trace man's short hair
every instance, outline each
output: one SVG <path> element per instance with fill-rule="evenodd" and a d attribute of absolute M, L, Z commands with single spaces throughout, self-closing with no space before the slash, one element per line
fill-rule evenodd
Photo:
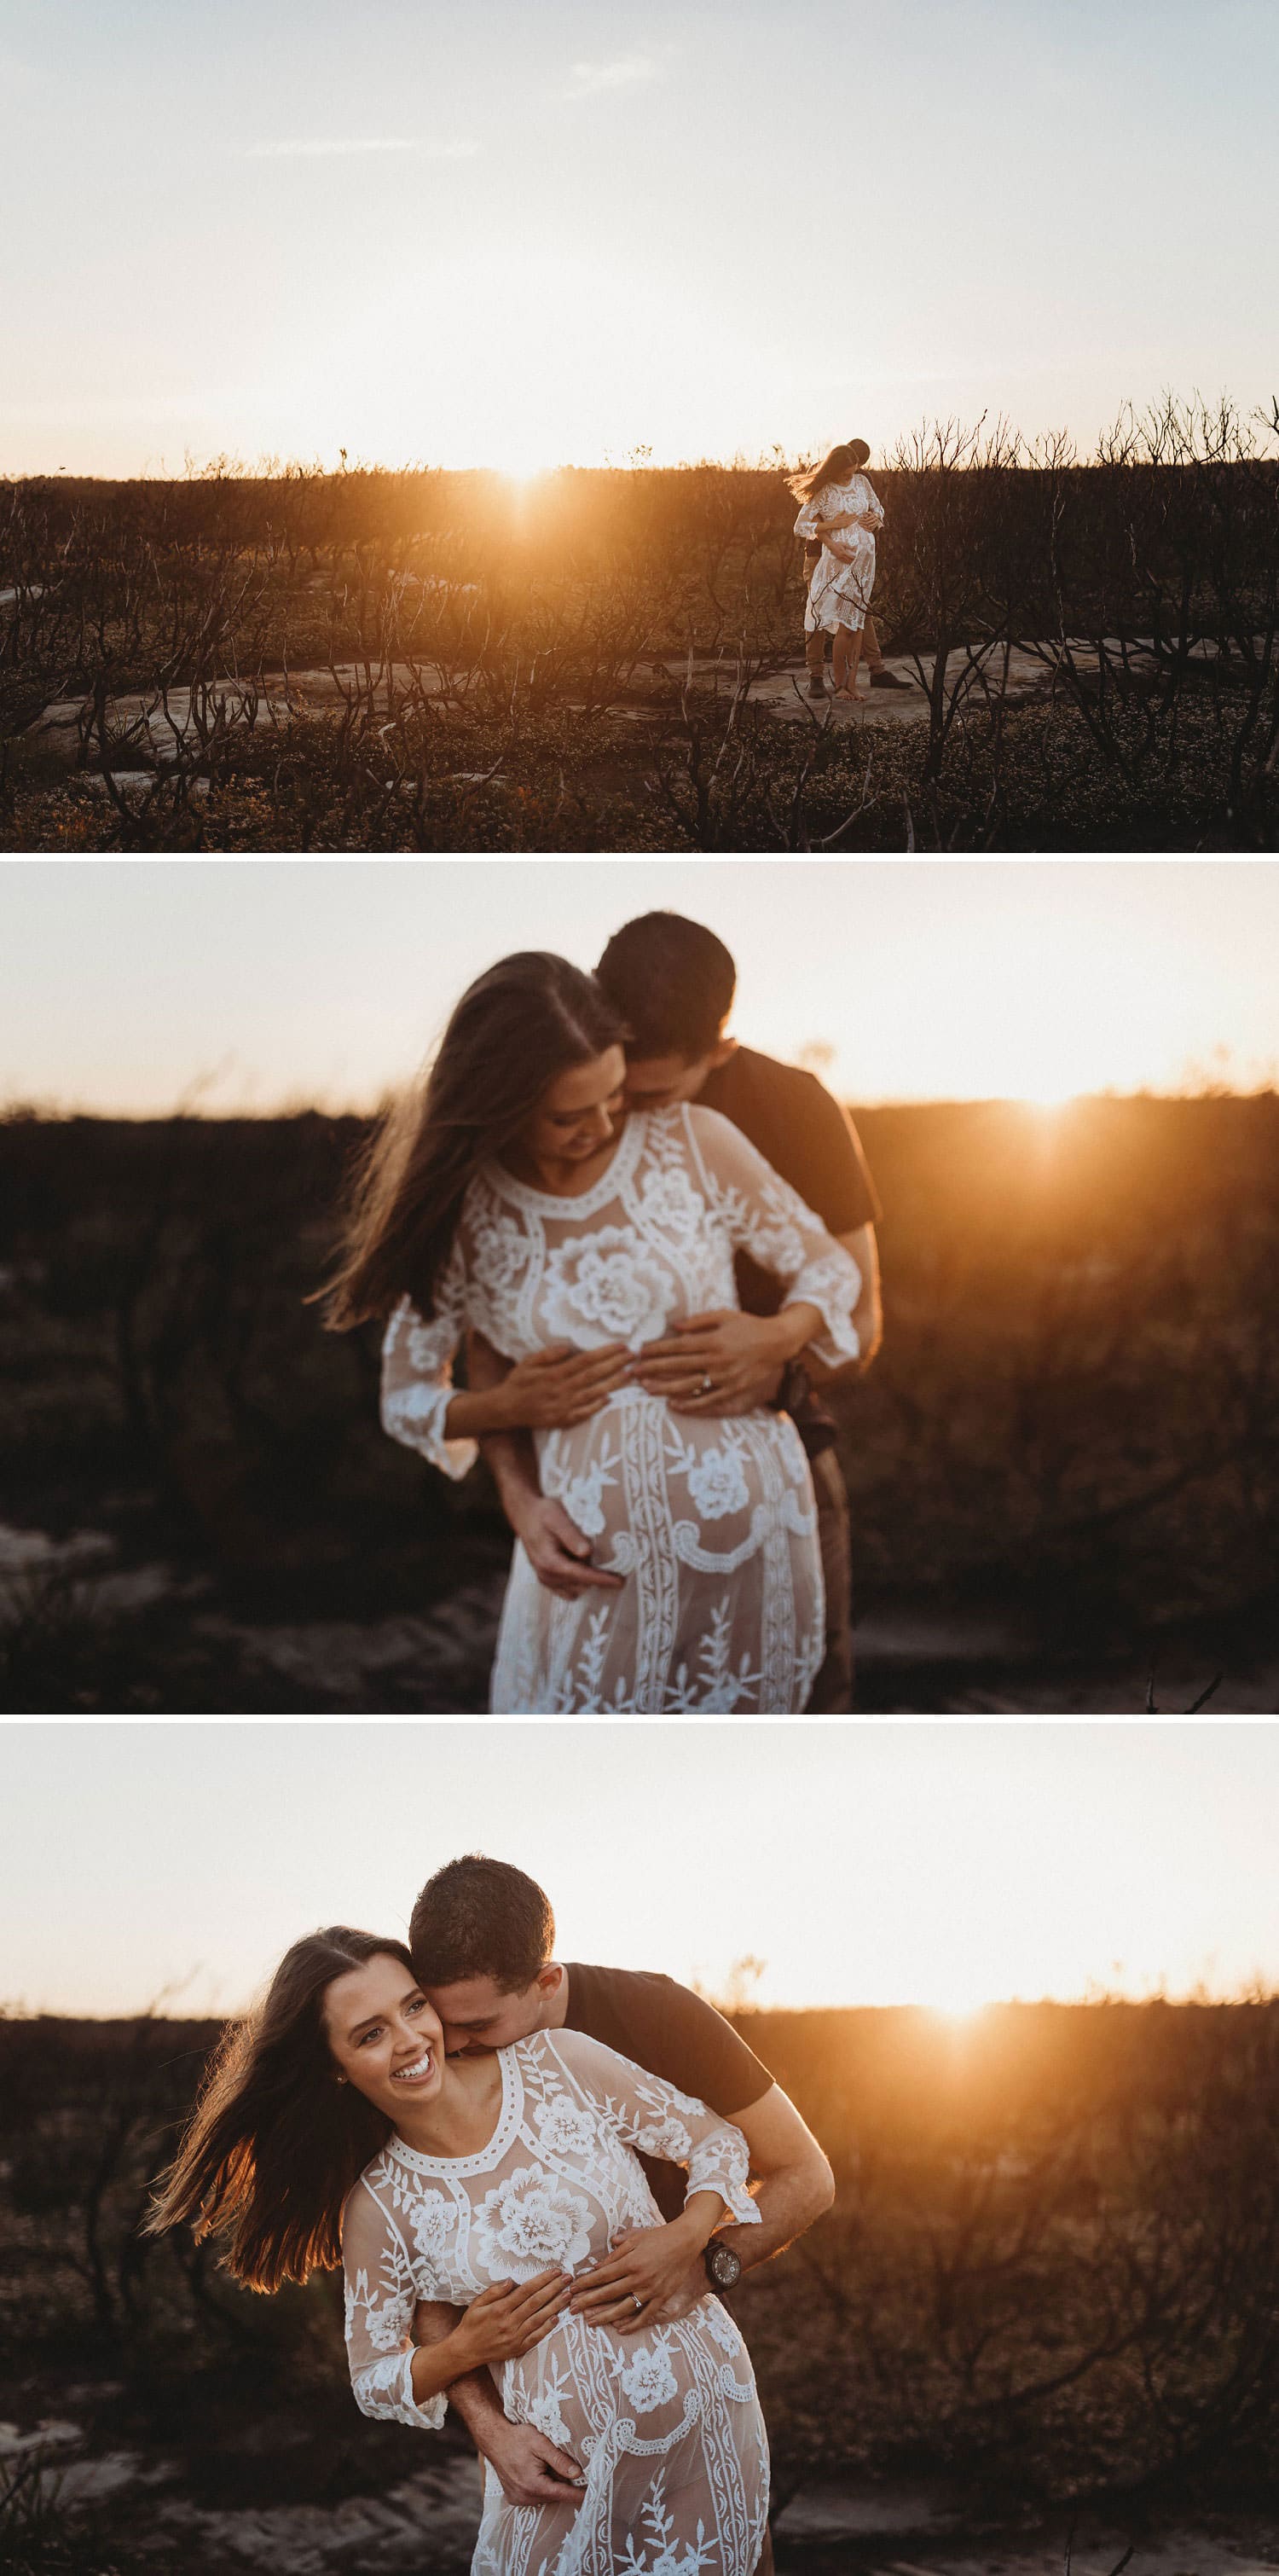
<path fill-rule="evenodd" d="M 712 1051 L 733 1003 L 737 970 L 730 952 L 710 930 L 671 911 L 655 911 L 627 923 L 610 939 L 596 970 L 597 980 L 629 1026 L 628 1050 L 641 1060 L 674 1054 L 690 1062 Z"/>
<path fill-rule="evenodd" d="M 523 1992 L 552 1957 L 556 1928 L 551 1904 L 543 1890 L 517 1867 L 473 1853 L 450 1861 L 427 1880 L 414 1905 L 409 1928 L 409 1944 L 416 1975 L 424 1986 L 443 1987 L 478 1977 L 492 1978 L 502 1992 Z"/>

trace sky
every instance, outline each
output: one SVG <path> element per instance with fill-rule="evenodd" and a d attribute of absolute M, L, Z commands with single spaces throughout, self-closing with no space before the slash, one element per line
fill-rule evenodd
<path fill-rule="evenodd" d="M 498 957 L 521 947 L 549 947 L 590 968 L 613 928 L 649 908 L 671 908 L 708 923 L 730 945 L 740 969 L 735 1033 L 785 1060 L 809 1062 L 848 1101 L 1010 1097 L 1053 1103 L 1079 1092 L 1257 1087 L 1279 1082 L 1279 868 L 1265 862 L 574 860 L 11 861 L 0 864 L 0 1101 L 124 1115 L 166 1114 L 182 1101 L 206 1114 L 306 1106 L 367 1108 L 417 1071 L 466 983 Z"/>
<path fill-rule="evenodd" d="M 904 0 L 879 10 L 807 12 L 756 0 L 416 0 L 177 0 L 0 0 L 0 241 L 0 473 L 182 471 L 183 458 L 292 456 L 531 469 L 564 462 L 802 453 L 862 434 L 878 456 L 926 416 L 1005 414 L 1030 435 L 1066 427 L 1085 450 L 1126 400 L 1230 391 L 1246 412 L 1273 392 L 1273 329 L 1258 247 L 1276 232 L 1279 12 L 1269 0 Z"/>
<path fill-rule="evenodd" d="M 777 2006 L 919 2003 L 961 2012 L 994 1999 L 1205 1991 L 1220 1997 L 1279 1983 L 1279 1728 L 1212 1724 L 845 1724 L 624 1726 L 227 1722 L 10 1725 L 0 1733 L 0 2002 L 97 2016 L 161 2006 L 178 2015 L 241 2010 L 300 1933 L 334 1919 L 401 1936 L 419 1884 L 449 1856 L 477 1847 L 524 1867 L 547 1888 L 558 1916 L 560 1956 L 663 1970 L 723 1994 L 736 1961 L 763 1960 L 755 2000 Z"/>

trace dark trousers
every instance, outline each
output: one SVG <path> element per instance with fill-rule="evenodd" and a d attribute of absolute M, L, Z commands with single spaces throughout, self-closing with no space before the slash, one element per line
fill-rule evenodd
<path fill-rule="evenodd" d="M 825 1448 L 809 1459 L 817 1505 L 818 1535 L 826 1600 L 826 1651 L 807 1704 L 808 1714 L 849 1714 L 853 1703 L 853 1661 L 850 1519 L 847 1492 L 834 1447 Z"/>

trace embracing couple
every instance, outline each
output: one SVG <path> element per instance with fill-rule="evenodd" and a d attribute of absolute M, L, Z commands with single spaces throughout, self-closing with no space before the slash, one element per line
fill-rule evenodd
<path fill-rule="evenodd" d="M 511 1865 L 472 1855 L 446 1865 L 424 1887 L 411 1916 L 409 1945 L 340 1927 L 306 1936 L 287 1953 L 256 2016 L 230 2030 L 147 2226 L 157 2234 L 184 2221 L 223 2239 L 225 2263 L 239 2281 L 264 2292 L 342 2262 L 352 2390 L 365 2415 L 436 2430 L 452 2402 L 487 2465 L 473 2576 L 769 2576 L 767 2440 L 747 2351 L 717 2293 L 791 2241 L 832 2203 L 834 2182 L 822 2150 L 761 2062 L 712 2007 L 665 1976 L 555 1962 L 552 1908 L 539 1886 Z"/>
<path fill-rule="evenodd" d="M 542 951 L 509 956 L 480 977 L 456 1005 L 423 1091 L 395 1112 L 372 1141 L 329 1297 L 334 1327 L 384 1320 L 383 1421 L 388 1431 L 456 1478 L 485 1450 L 516 1538 L 490 1689 L 496 1714 L 827 1713 L 852 1702 L 847 1503 L 833 1453 L 835 1430 L 811 1389 L 868 1364 L 880 1333 L 874 1194 L 850 1121 L 811 1075 L 735 1045 L 725 1032 L 736 979 L 731 955 L 708 929 L 659 912 L 630 923 L 611 940 L 594 976 Z M 453 1380 L 464 1347 L 467 1383 Z"/>
<path fill-rule="evenodd" d="M 884 510 L 865 472 L 871 453 L 865 440 L 858 438 L 835 445 L 819 464 L 790 478 L 790 489 L 802 504 L 794 529 L 805 545 L 806 602 L 806 660 L 810 696 L 825 698 L 824 655 L 830 638 L 834 695 L 849 700 L 856 698 L 859 663 L 865 658 L 872 689 L 903 689 L 911 684 L 885 666 L 870 606 L 876 571 L 877 537 L 884 527 Z"/>

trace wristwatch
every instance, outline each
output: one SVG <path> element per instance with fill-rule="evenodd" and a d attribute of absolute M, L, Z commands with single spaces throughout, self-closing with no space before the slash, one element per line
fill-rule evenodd
<path fill-rule="evenodd" d="M 742 2274 L 742 2263 L 739 2254 L 732 2248 L 713 2238 L 704 2249 L 703 2260 L 709 2281 L 715 2290 L 730 2290 L 736 2286 Z"/>

